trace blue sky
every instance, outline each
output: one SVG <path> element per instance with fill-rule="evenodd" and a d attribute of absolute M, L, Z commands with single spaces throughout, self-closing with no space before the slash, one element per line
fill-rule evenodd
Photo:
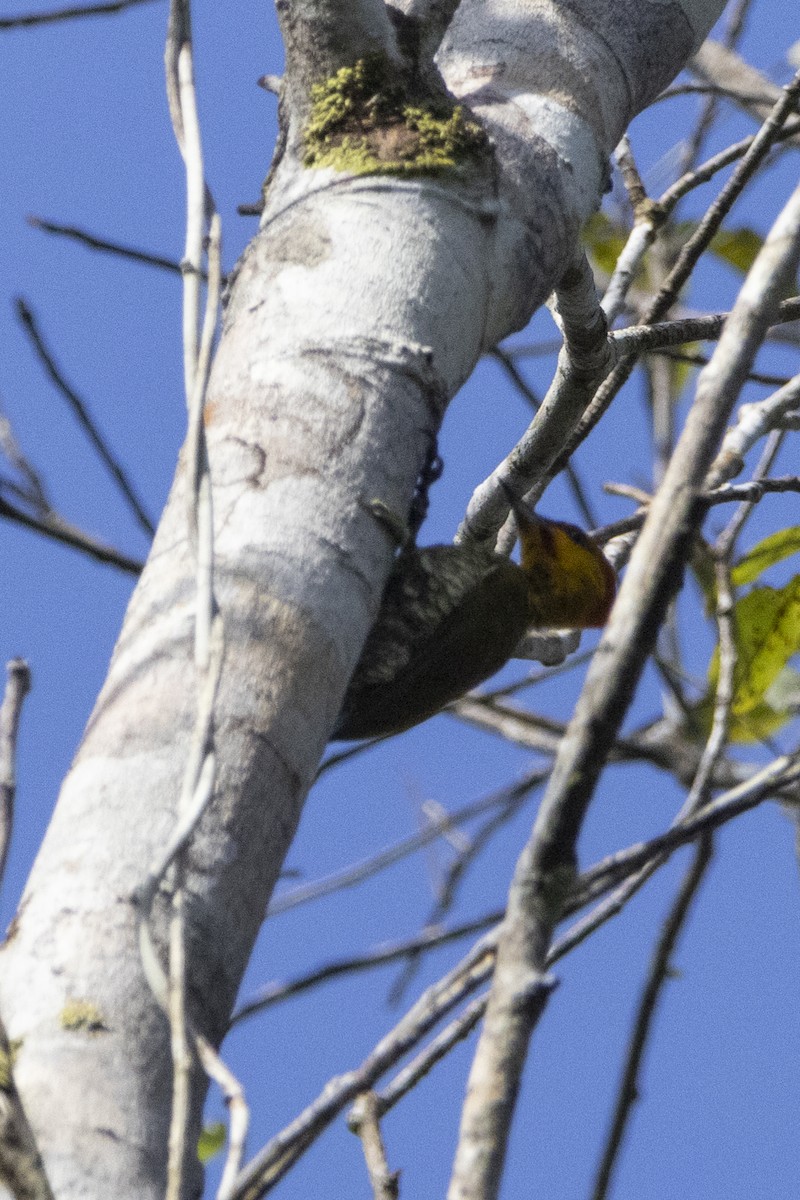
<path fill-rule="evenodd" d="M 145 556 L 147 542 L 39 366 L 14 316 L 13 296 L 25 296 L 65 374 L 82 395 L 156 517 L 166 495 L 184 428 L 180 342 L 180 280 L 170 273 L 108 257 L 27 225 L 29 213 L 177 259 L 183 244 L 183 176 L 165 109 L 162 58 L 166 6 L 156 1 L 115 17 L 0 33 L 0 66 L 6 115 L 0 126 L 0 201 L 5 235 L 0 241 L 0 402 L 63 515 L 134 555 Z M 721 834 L 715 862 L 675 958 L 677 976 L 667 987 L 646 1062 L 642 1094 L 613 1193 L 616 1200 L 689 1194 L 711 1200 L 797 1193 L 800 1183 L 798 1140 L 800 1028 L 794 1014 L 800 983 L 798 880 L 791 824 L 778 809 L 764 806 Z M 677 855 L 623 915 L 558 968 L 561 984 L 534 1039 L 513 1137 L 503 1196 L 586 1196 L 605 1128 L 630 1020 L 657 930 L 688 860 Z M 3 920 L 10 918 L 108 661 L 132 585 L 130 577 L 7 523 L 0 524 L 0 655 L 27 657 L 34 675 L 19 742 L 17 818 L 2 898 Z M 441 716 L 328 775 L 312 793 L 286 866 L 311 880 L 372 853 L 417 828 L 423 800 L 454 808 L 514 779 L 530 765 L 530 755 Z M 275 100 L 255 86 L 260 74 L 280 71 L 281 55 L 272 6 L 247 0 L 229 6 L 202 1 L 194 7 L 197 78 L 208 177 L 222 215 L 226 267 L 231 267 L 256 227 L 235 206 L 257 199 L 276 133 Z M 314 1097 L 330 1076 L 358 1064 L 402 1012 L 386 999 L 396 968 L 337 982 L 274 1009 L 236 1030 L 225 1053 L 244 1081 L 253 1110 L 252 1151 Z M 244 983 L 243 996 L 272 978 L 288 978 L 323 961 L 413 933 L 424 921 L 449 850 L 442 844 L 353 891 L 267 922 Z M 446 474 L 434 490 L 425 541 L 451 539 L 471 491 L 518 438 L 530 415 L 495 364 L 484 361 L 452 405 L 441 439 Z M 390 1164 L 402 1170 L 403 1197 L 444 1194 L 472 1040 L 453 1054 L 384 1123 Z M 605 775 L 580 844 L 584 863 L 664 828 L 681 799 L 674 780 L 628 765 Z M 634 379 L 577 460 L 603 522 L 624 516 L 630 508 L 599 490 L 606 478 L 649 484 L 642 385 Z M 319 1194 L 367 1198 L 369 1191 L 359 1146 L 340 1120 L 275 1192 L 288 1200 Z M 511 870 L 532 821 L 532 804 L 502 830 L 465 881 L 454 920 L 501 906 Z M 800 35 L 794 0 L 755 2 L 742 45 L 746 56 L 780 83 L 789 76 L 782 54 Z M 656 191 L 669 182 L 670 149 L 697 101 L 658 106 L 634 123 L 632 139 L 647 180 Z M 797 154 L 786 157 L 740 199 L 729 223 L 765 232 L 797 178 Z M 709 261 L 699 271 L 688 300 L 704 309 L 729 309 L 738 281 L 733 271 Z M 568 718 L 580 685 L 580 670 L 541 687 L 530 701 L 551 715 Z M 800 521 L 796 495 L 771 500 L 748 538 Z M 712 641 L 688 604 L 690 665 L 702 674 Z M 407 1000 L 457 959 L 453 947 L 426 958 Z M 727 114 L 708 146 L 717 149 L 753 129 L 745 118 Z M 640 688 L 632 722 L 656 715 L 661 699 L 653 677 Z M 541 506 L 544 513 L 576 519 L 566 487 L 556 484 Z M 786 349 L 764 352 L 761 369 L 796 374 L 797 356 Z M 553 361 L 531 359 L 524 368 L 534 390 L 544 393 Z M 520 341 L 553 336 L 548 316 L 540 315 Z M 6 0 L 0 16 L 50 6 Z M 682 216 L 697 215 L 708 190 L 689 201 Z M 776 473 L 796 469 L 785 454 Z M 212 1094 L 209 1120 L 223 1111 Z"/>

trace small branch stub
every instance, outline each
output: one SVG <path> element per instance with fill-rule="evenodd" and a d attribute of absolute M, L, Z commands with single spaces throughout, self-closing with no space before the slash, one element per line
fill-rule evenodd
<path fill-rule="evenodd" d="M 371 1090 L 357 1097 L 348 1118 L 348 1127 L 361 1139 L 373 1194 L 374 1200 L 396 1200 L 399 1196 L 399 1171 L 392 1172 L 389 1168 L 380 1128 L 381 1105 L 379 1097 Z"/>

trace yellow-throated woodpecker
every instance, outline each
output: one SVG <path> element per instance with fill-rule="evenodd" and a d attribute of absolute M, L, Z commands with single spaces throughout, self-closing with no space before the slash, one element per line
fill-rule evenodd
<path fill-rule="evenodd" d="M 337 739 L 359 739 L 399 732 L 421 722 L 493 674 L 507 662 L 528 629 L 600 627 L 605 623 L 616 591 L 615 573 L 599 548 L 579 529 L 571 524 L 543 519 L 515 501 L 513 509 L 520 536 L 521 564 L 474 543 L 406 548 L 399 554 L 385 588 L 381 606 L 347 690 L 333 737 Z"/>

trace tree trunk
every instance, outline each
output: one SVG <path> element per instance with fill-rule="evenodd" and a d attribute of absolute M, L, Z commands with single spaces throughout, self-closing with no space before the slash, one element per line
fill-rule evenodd
<path fill-rule="evenodd" d="M 394 550 L 390 535 L 365 505 L 377 498 L 403 516 L 447 404 L 485 350 L 526 322 L 574 259 L 578 227 L 600 202 L 609 155 L 631 118 L 679 71 L 723 6 L 713 0 L 649 3 L 644 0 L 496 0 L 463 0 L 445 38 L 438 63 L 449 88 L 473 113 L 491 137 L 491 150 L 451 169 L 374 174 L 305 167 L 303 133 L 310 116 L 308 85 L 375 53 L 402 69 L 413 42 L 407 21 L 391 22 L 381 0 L 299 1 L 279 6 L 288 52 L 283 101 L 286 144 L 269 186 L 263 219 L 232 284 L 207 405 L 207 433 L 215 512 L 215 591 L 225 625 L 226 653 L 214 714 L 217 789 L 187 854 L 187 951 L 191 1018 L 214 1043 L 220 1042 L 248 956 L 359 650 L 375 614 Z M 170 1104 L 169 1030 L 141 972 L 133 894 L 173 827 L 197 701 L 192 652 L 196 578 L 185 526 L 187 472 L 182 458 L 146 569 L 133 596 L 107 678 L 83 738 L 3 952 L 0 1000 L 10 1039 L 20 1044 L 14 1073 L 56 1196 L 146 1199 L 163 1194 Z M 204 1083 L 199 1069 L 194 1075 L 193 1138 L 198 1131 Z M 183 1190 L 190 1196 L 200 1187 L 198 1166 Z M 416 75 L 433 81 L 431 64 L 422 62 Z"/>

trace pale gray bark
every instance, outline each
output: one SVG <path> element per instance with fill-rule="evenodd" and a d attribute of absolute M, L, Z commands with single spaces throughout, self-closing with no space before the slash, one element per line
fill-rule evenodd
<path fill-rule="evenodd" d="M 262 224 L 234 280 L 209 396 L 207 431 L 215 505 L 216 593 L 224 618 L 227 650 L 216 709 L 217 787 L 187 857 L 187 944 L 191 1020 L 215 1042 L 221 1038 L 251 946 L 391 563 L 393 543 L 363 503 L 377 497 L 402 514 L 446 405 L 485 349 L 523 324 L 558 282 L 582 221 L 600 201 L 609 154 L 632 116 L 674 76 L 707 30 L 721 3 L 570 0 L 554 6 L 544 0 L 463 1 L 443 45 L 440 66 L 448 85 L 474 109 L 495 142 L 492 169 L 457 179 L 360 177 L 303 169 L 300 154 L 309 83 L 376 47 L 396 61 L 400 52 L 381 0 L 304 2 L 281 8 L 288 53 L 283 103 L 288 123 L 286 148 L 269 191 Z M 0 1005 L 10 1038 L 21 1041 L 14 1075 L 59 1200 L 89 1197 L 146 1200 L 163 1192 L 170 1091 L 169 1029 L 142 976 L 132 896 L 173 826 L 195 708 L 192 650 L 195 582 L 186 534 L 184 465 L 182 461 L 149 559 L 128 611 L 110 671 L 69 774 L 2 957 Z M 195 1134 L 205 1082 L 195 1073 Z"/>

